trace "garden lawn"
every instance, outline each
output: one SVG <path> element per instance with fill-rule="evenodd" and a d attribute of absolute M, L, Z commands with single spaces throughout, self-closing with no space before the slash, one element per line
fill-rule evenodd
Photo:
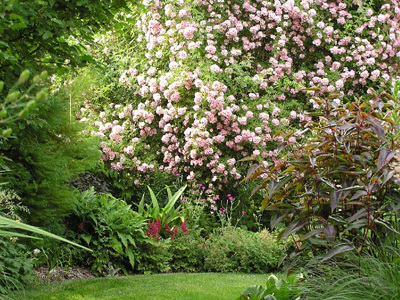
<path fill-rule="evenodd" d="M 175 274 L 166 274 L 140 275 L 121 277 L 88 279 L 80 279 L 64 281 L 50 284 L 44 284 L 28 288 L 27 290 L 16 293 L 10 297 L 13 299 L 38 299 L 42 300 L 51 299 L 55 299 L 59 300 L 66 299 L 70 300 L 77 299 L 160 299 L 170 299 L 179 300 L 184 299 L 197 300 L 213 300 L 236 299 L 247 286 L 254 285 L 265 285 L 268 275 L 205 273 L 192 274 L 182 273 Z"/>

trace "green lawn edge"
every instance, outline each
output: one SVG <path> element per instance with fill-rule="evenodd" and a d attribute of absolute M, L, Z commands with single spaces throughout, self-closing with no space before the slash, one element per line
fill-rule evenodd
<path fill-rule="evenodd" d="M 210 273 L 174 273 L 168 274 L 138 275 L 106 278 L 82 279 L 68 280 L 49 284 L 45 284 L 29 287 L 25 291 L 20 291 L 11 295 L 11 299 L 17 300 L 22 299 L 59 300 L 66 299 L 70 300 L 81 299 L 167 299 L 215 300 L 236 299 L 245 288 L 251 285 L 265 285 L 268 275 L 264 274 Z"/>

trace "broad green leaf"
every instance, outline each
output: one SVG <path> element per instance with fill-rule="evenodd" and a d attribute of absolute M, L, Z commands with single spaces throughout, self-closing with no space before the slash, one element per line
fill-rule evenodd
<path fill-rule="evenodd" d="M 187 187 L 186 185 L 181 188 L 171 197 L 166 205 L 163 209 L 163 213 L 168 214 L 169 212 L 175 204 L 176 202 L 182 194 L 186 188 Z"/>
<path fill-rule="evenodd" d="M 122 243 L 125 247 L 126 249 L 128 246 L 128 235 L 125 234 L 120 232 L 117 232 L 117 234 L 120 239 Z"/>
<path fill-rule="evenodd" d="M 255 299 L 263 299 L 267 290 L 265 287 L 258 285 L 254 285 L 246 288 L 241 294 L 244 295 L 252 295 L 256 297 Z"/>
<path fill-rule="evenodd" d="M 110 245 L 116 252 L 120 254 L 124 254 L 123 248 L 121 243 L 117 240 L 115 236 L 114 236 L 111 238 Z"/>

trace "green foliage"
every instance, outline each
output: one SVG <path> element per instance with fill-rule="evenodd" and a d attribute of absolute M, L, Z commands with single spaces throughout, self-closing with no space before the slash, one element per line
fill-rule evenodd
<path fill-rule="evenodd" d="M 0 216 L 0 237 L 19 237 L 32 238 L 36 239 L 36 237 L 31 236 L 24 234 L 9 231 L 9 229 L 14 230 L 22 230 L 27 231 L 31 233 L 38 234 L 47 237 L 53 238 L 62 241 L 89 251 L 92 251 L 87 248 L 80 245 L 58 236 L 36 227 L 19 222 L 13 220 L 5 217 Z"/>
<path fill-rule="evenodd" d="M 125 272 L 134 269 L 137 258 L 135 255 L 136 249 L 140 243 L 150 245 L 151 242 L 146 235 L 144 231 L 148 220 L 132 210 L 130 205 L 128 205 L 123 201 L 115 198 L 111 195 L 107 194 L 102 194 L 96 195 L 93 188 L 92 189 L 81 193 L 78 197 L 77 205 L 74 211 L 74 215 L 68 221 L 68 228 L 76 233 L 76 238 L 83 243 L 89 246 L 93 251 L 88 258 L 89 265 L 91 265 L 92 269 L 100 273 L 104 271 L 104 266 L 110 262 L 114 264 Z"/>
<path fill-rule="evenodd" d="M 398 126 L 400 117 L 399 95 L 395 93 L 394 97 L 384 92 L 379 94 L 372 91 L 372 95 L 354 99 L 343 107 L 339 107 L 332 99 L 336 95 L 327 95 L 326 100 L 318 103 L 323 109 L 311 115 L 319 118 L 319 122 L 314 122 L 310 138 L 303 144 L 292 148 L 279 164 L 266 171 L 254 168 L 248 179 L 256 178 L 262 174 L 264 179 L 259 189 L 264 191 L 265 198 L 261 207 L 277 212 L 271 222 L 273 226 L 284 220 L 288 227 L 280 233 L 282 238 L 295 234 L 299 235 L 302 245 L 300 250 L 305 250 L 310 246 L 315 256 L 320 248 L 327 255 L 321 260 L 327 260 L 338 254 L 356 249 L 359 253 L 367 243 L 382 238 L 390 231 L 394 232 L 392 215 L 398 208 L 398 200 L 389 197 L 392 189 L 396 187 L 391 166 L 399 142 L 400 135 Z"/>
<path fill-rule="evenodd" d="M 170 261 L 173 259 L 173 253 L 169 252 L 170 243 L 170 239 L 165 240 L 161 240 L 158 245 L 142 244 L 137 253 L 136 252 L 137 266 L 136 264 L 137 270 L 141 273 L 147 274 L 158 273 L 166 273 L 171 271 Z"/>
<path fill-rule="evenodd" d="M 0 298 L 5 295 L 9 294 L 10 290 L 18 289 L 22 288 L 24 284 L 28 282 L 30 277 L 30 272 L 33 267 L 33 259 L 29 257 L 29 253 L 24 245 L 16 241 L 15 239 L 11 240 L 8 238 L 0 237 Z"/>
<path fill-rule="evenodd" d="M 284 278 L 278 279 L 279 278 L 272 273 L 268 278 L 265 287 L 261 286 L 254 285 L 247 288 L 243 291 L 241 296 L 236 299 L 239 300 L 289 300 L 293 299 L 297 293 L 297 288 L 299 281 L 304 277 L 301 275 L 291 275 Z"/>
<path fill-rule="evenodd" d="M 191 232 L 187 235 L 181 235 L 176 238 L 171 240 L 169 251 L 174 255 L 170 264 L 172 272 L 200 272 L 204 270 L 204 254 L 205 240 L 196 232 Z"/>
<path fill-rule="evenodd" d="M 206 242 L 206 246 L 204 249 L 204 259 L 205 263 L 204 267 L 206 271 L 223 272 L 261 273 L 265 273 L 277 269 L 280 259 L 285 253 L 285 243 L 277 243 L 274 235 L 265 230 L 258 233 L 249 232 L 239 228 L 225 227 L 212 234 Z"/>
<path fill-rule="evenodd" d="M 204 254 L 205 240 L 196 232 L 190 232 L 188 235 L 180 234 L 177 237 L 159 240 L 159 244 L 153 246 L 143 244 L 140 249 L 138 249 L 137 257 L 138 261 L 137 266 L 137 270 L 144 273 L 186 272 L 199 272 L 204 270 Z"/>
<path fill-rule="evenodd" d="M 38 104 L 24 120 L 16 120 L 8 125 L 13 130 L 14 138 L 0 143 L 0 151 L 3 155 L 12 160 L 8 167 L 10 171 L 3 175 L 3 181 L 8 182 L 8 187 L 12 188 L 22 198 L 22 203 L 30 209 L 31 213 L 28 220 L 36 224 L 47 224 L 69 213 L 74 208 L 74 191 L 68 182 L 77 174 L 93 167 L 99 158 L 98 141 L 94 138 L 90 139 L 81 137 L 81 125 L 70 121 L 67 108 L 67 103 L 62 92 L 55 92 L 49 98 L 47 102 Z"/>
<path fill-rule="evenodd" d="M 33 259 L 29 257 L 27 249 L 25 245 L 18 241 L 18 237 L 25 238 L 30 238 L 37 239 L 37 237 L 17 232 L 16 230 L 28 231 L 30 233 L 37 234 L 59 240 L 81 248 L 85 250 L 92 251 L 87 248 L 63 238 L 38 228 L 1 216 L 0 217 L 0 295 L 8 294 L 10 290 L 22 288 L 28 279 L 33 266 Z"/>
<path fill-rule="evenodd" d="M 308 268 L 306 279 L 299 287 L 299 294 L 305 299 L 347 300 L 370 299 L 392 300 L 400 298 L 400 280 L 399 255 L 398 250 L 390 247 L 379 247 L 372 251 L 372 253 L 366 253 L 360 256 L 352 254 L 347 256 L 345 260 L 333 261 L 323 265 L 313 265 Z"/>
<path fill-rule="evenodd" d="M 159 200 L 151 188 L 149 186 L 148 188 L 150 195 L 151 201 L 151 205 L 145 203 L 145 194 L 138 205 L 138 213 L 151 220 L 156 221 L 159 217 L 161 224 L 161 228 L 164 228 L 166 224 L 170 226 L 179 225 L 183 222 L 180 211 L 181 206 L 175 207 L 176 203 L 181 197 L 183 193 L 187 186 L 181 188 L 173 195 L 168 185 L 166 188 L 168 194 L 168 198 L 164 207 L 160 208 Z"/>
<path fill-rule="evenodd" d="M 0 78 L 13 81 L 13 77 L 25 68 L 38 70 L 54 66 L 56 67 L 57 72 L 62 73 L 68 65 L 77 66 L 93 60 L 86 50 L 86 45 L 93 41 L 93 34 L 103 27 L 110 28 L 115 14 L 121 10 L 126 4 L 124 0 L 91 1 L 93 0 L 67 1 L 57 0 L 45 1 L 5 0 L 0 7 Z"/>
<path fill-rule="evenodd" d="M 30 72 L 27 69 L 20 74 L 19 79 L 8 86 L 2 81 L 0 81 L 0 136 L 2 140 L 8 138 L 13 137 L 13 130 L 10 126 L 18 120 L 27 118 L 30 112 L 41 102 L 47 99 L 48 95 L 46 82 L 47 76 L 47 72 L 42 72 L 42 74 L 34 76 L 32 80 L 29 80 Z"/>

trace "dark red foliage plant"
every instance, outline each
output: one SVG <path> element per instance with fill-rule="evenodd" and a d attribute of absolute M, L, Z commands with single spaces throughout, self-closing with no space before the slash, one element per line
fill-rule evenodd
<path fill-rule="evenodd" d="M 283 221 L 286 225 L 279 238 L 293 236 L 298 243 L 300 252 L 308 249 L 317 259 L 326 260 L 346 251 L 356 251 L 360 253 L 373 242 L 381 241 L 392 233 L 396 234 L 397 214 L 400 208 L 400 201 L 395 197 L 398 187 L 393 166 L 395 162 L 396 151 L 399 147 L 400 111 L 400 95 L 399 90 L 400 82 L 396 82 L 393 93 L 378 93 L 374 91 L 360 98 L 355 97 L 348 103 L 338 106 L 337 95 L 328 95 L 323 99 L 317 99 L 320 110 L 309 114 L 314 118 L 308 137 L 300 144 L 289 145 L 285 156 L 281 158 L 279 163 L 267 169 L 253 166 L 245 180 L 261 179 L 261 184 L 256 191 L 262 193 L 265 197 L 261 208 L 276 212 L 270 223 L 272 227 Z"/>

